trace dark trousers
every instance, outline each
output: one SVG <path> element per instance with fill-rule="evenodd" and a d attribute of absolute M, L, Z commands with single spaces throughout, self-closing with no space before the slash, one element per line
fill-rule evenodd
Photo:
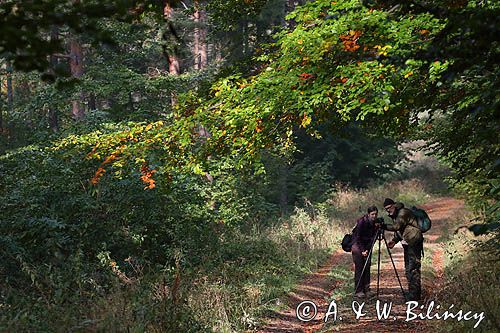
<path fill-rule="evenodd" d="M 365 292 L 368 290 L 370 283 L 370 275 L 371 257 L 363 257 L 361 253 L 362 251 L 357 244 L 353 244 L 351 252 L 352 252 L 353 260 L 355 267 L 355 273 L 354 277 L 355 287 L 355 293 L 361 292 Z M 368 263 L 364 272 L 362 276 L 361 275 L 364 265 L 368 259 Z M 359 284 L 359 288 L 356 288 L 358 285 Z M 358 282 L 361 280 L 361 283 Z"/>
<path fill-rule="evenodd" d="M 420 241 L 415 244 L 411 245 L 403 245 L 404 253 L 405 268 L 405 272 L 408 283 L 408 298 L 411 300 L 419 300 L 421 296 L 421 259 L 422 253 L 423 241 Z"/>

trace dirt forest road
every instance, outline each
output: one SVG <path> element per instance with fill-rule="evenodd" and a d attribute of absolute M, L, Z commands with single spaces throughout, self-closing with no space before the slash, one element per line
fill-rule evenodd
<path fill-rule="evenodd" d="M 385 246 L 382 241 L 381 253 L 380 284 L 380 305 L 392 303 L 392 308 L 388 319 L 379 321 L 377 317 L 376 302 L 376 297 L 356 300 L 360 303 L 366 302 L 362 310 L 367 315 L 357 320 L 351 308 L 353 299 L 351 293 L 347 296 L 337 298 L 336 289 L 343 288 L 352 291 L 353 268 L 351 254 L 339 250 L 332 255 L 316 273 L 306 276 L 303 280 L 289 296 L 286 302 L 288 308 L 270 316 L 259 332 L 308 332 L 409 332 L 432 331 L 427 322 L 420 320 L 405 321 L 407 308 L 391 262 Z M 425 235 L 424 252 L 427 260 L 431 260 L 434 278 L 430 280 L 425 278 L 426 274 L 422 271 L 423 279 L 423 300 L 418 303 L 421 305 L 434 298 L 433 293 L 438 290 L 443 276 L 444 255 L 442 244 L 438 241 L 443 234 L 451 232 L 447 227 L 449 221 L 460 211 L 464 209 L 463 201 L 457 199 L 445 197 L 433 201 L 421 206 L 428 212 L 433 224 L 431 229 Z M 305 300 L 309 300 L 315 303 L 317 307 L 317 316 L 309 322 L 302 322 L 297 319 L 296 312 L 297 305 Z M 407 283 L 404 272 L 403 248 L 398 244 L 391 252 L 404 289 L 407 290 Z M 371 290 L 376 292 L 377 284 L 377 256 L 372 258 L 371 277 Z M 325 325 L 324 318 L 332 299 L 337 306 L 337 321 L 331 315 Z M 332 271 L 340 271 L 346 272 L 341 279 L 336 279 Z M 374 253 L 378 252 L 378 243 L 375 243 Z M 417 308 L 414 313 L 419 313 Z"/>

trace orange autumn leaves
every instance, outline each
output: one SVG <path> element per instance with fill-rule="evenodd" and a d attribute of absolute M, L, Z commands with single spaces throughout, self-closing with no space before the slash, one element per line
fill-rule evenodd
<path fill-rule="evenodd" d="M 341 40 L 345 50 L 349 52 L 353 52 L 359 49 L 361 47 L 357 43 L 358 40 L 361 35 L 361 31 L 355 30 L 350 30 L 348 34 L 338 36 Z"/>
<path fill-rule="evenodd" d="M 94 175 L 91 179 L 90 181 L 92 185 L 96 185 L 99 181 L 102 176 L 104 175 L 105 171 L 105 169 L 101 167 L 99 167 L 96 171 Z"/>
<path fill-rule="evenodd" d="M 144 162 L 141 168 L 141 172 L 142 176 L 140 178 L 147 186 L 144 187 L 144 190 L 148 189 L 152 189 L 155 188 L 155 181 L 152 177 L 152 175 L 157 171 L 153 169 L 149 169 L 148 165 Z"/>
<path fill-rule="evenodd" d="M 144 190 L 148 189 L 152 189 L 156 187 L 155 181 L 152 177 L 155 172 L 156 174 L 156 169 L 150 169 L 147 163 L 143 163 L 140 170 L 141 174 L 140 178 L 145 185 Z M 100 180 L 106 171 L 104 168 L 105 165 L 119 158 L 120 150 L 114 152 L 103 161 L 100 166 L 96 171 L 94 175 L 90 180 L 92 185 L 97 185 Z"/>
<path fill-rule="evenodd" d="M 96 171 L 94 175 L 90 180 L 91 184 L 96 185 L 99 181 L 106 171 L 103 166 L 117 159 L 118 158 L 120 153 L 123 148 L 123 146 L 116 151 L 111 154 L 102 162 L 100 166 Z"/>
<path fill-rule="evenodd" d="M 128 147 L 122 143 L 131 142 L 138 142 L 143 134 L 144 133 L 163 126 L 163 121 L 158 121 L 154 123 L 150 123 L 141 128 L 134 129 L 133 131 L 125 132 L 125 136 L 119 137 L 120 146 L 108 156 L 105 159 L 100 165 L 90 180 L 91 185 L 97 185 L 105 173 L 106 171 L 105 167 L 110 164 L 113 164 L 115 160 L 119 159 L 122 154 L 123 156 L 124 150 Z M 144 160 L 142 160 L 143 163 L 140 169 L 141 174 L 140 178 L 146 185 L 143 189 L 151 189 L 155 188 L 155 181 L 152 177 L 156 170 L 152 169 L 149 169 L 148 163 Z M 98 157 L 100 156 L 95 154 L 101 143 L 97 143 L 93 150 L 87 155 L 87 158 Z"/>

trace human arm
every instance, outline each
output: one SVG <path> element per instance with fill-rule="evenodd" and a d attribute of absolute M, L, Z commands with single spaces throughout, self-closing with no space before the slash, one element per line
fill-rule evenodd
<path fill-rule="evenodd" d="M 362 219 L 358 219 L 356 222 L 356 224 L 352 231 L 352 244 L 359 244 L 360 242 L 360 235 L 361 223 Z"/>
<path fill-rule="evenodd" d="M 391 249 L 400 241 L 402 240 L 402 238 L 399 232 L 400 231 L 397 231 L 393 233 L 393 238 L 388 242 L 387 246 Z"/>
<path fill-rule="evenodd" d="M 382 229 L 390 231 L 399 231 L 403 229 L 404 221 L 401 217 L 401 216 L 398 215 L 394 221 L 394 223 L 392 224 L 388 224 L 384 223 L 381 225 Z"/>
<path fill-rule="evenodd" d="M 381 225 L 382 229 L 390 231 L 394 231 L 392 240 L 388 242 L 387 246 L 391 249 L 400 241 L 402 240 L 401 233 L 399 232 L 403 230 L 404 222 L 404 221 L 399 213 L 395 219 L 394 218 L 394 223 L 390 225 L 388 225 L 384 223 Z"/>

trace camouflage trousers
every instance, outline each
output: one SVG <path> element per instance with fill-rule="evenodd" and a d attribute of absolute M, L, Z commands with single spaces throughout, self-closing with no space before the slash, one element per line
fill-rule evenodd
<path fill-rule="evenodd" d="M 415 244 L 411 245 L 403 245 L 404 253 L 405 270 L 406 276 L 408 283 L 408 299 L 416 301 L 421 298 L 421 261 L 423 249 L 423 241 L 420 241 Z"/>

